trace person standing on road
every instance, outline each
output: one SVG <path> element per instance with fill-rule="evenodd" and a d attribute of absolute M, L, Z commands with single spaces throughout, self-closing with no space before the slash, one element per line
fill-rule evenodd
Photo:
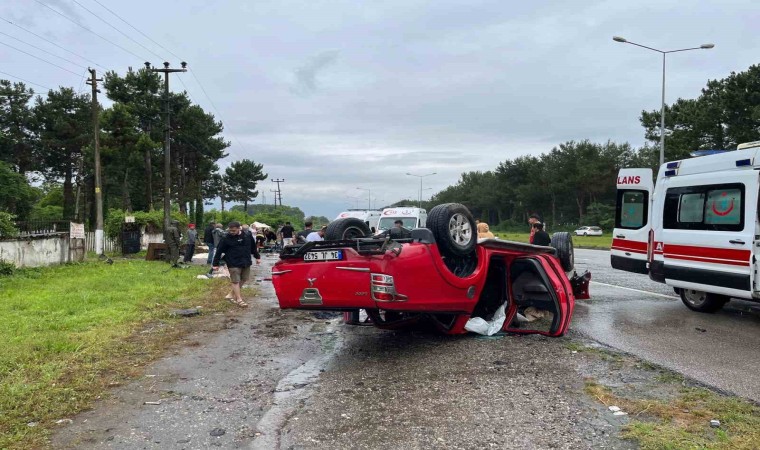
<path fill-rule="evenodd" d="M 291 245 L 293 242 L 293 237 L 295 232 L 294 228 L 288 220 L 282 228 L 281 231 L 283 243 L 283 246 Z"/>
<path fill-rule="evenodd" d="M 306 242 L 306 240 L 309 234 L 310 234 L 315 230 L 311 229 L 313 228 L 313 222 L 311 221 L 307 221 L 304 225 L 304 230 L 301 231 L 297 233 L 296 240 L 297 243 L 301 243 Z"/>
<path fill-rule="evenodd" d="M 261 258 L 255 240 L 250 234 L 242 233 L 240 222 L 230 222 L 228 226 L 228 233 L 220 242 L 213 260 L 213 268 L 217 269 L 221 257 L 223 254 L 229 271 L 232 289 L 232 297 L 230 300 L 239 306 L 246 307 L 249 305 L 243 300 L 241 293 L 241 286 L 245 284 L 250 278 L 250 268 L 252 264 L 251 255 L 255 258 L 257 266 L 261 263 Z"/>
<path fill-rule="evenodd" d="M 181 246 L 181 238 L 178 227 L 180 223 L 176 220 L 171 220 L 169 226 L 166 231 L 167 260 L 173 267 L 179 267 L 178 263 L 180 246 Z"/>
<path fill-rule="evenodd" d="M 531 243 L 534 245 L 546 246 L 550 246 L 551 242 L 551 239 L 548 233 L 543 229 L 544 227 L 542 223 L 539 222 L 532 225 L 534 232 L 533 240 Z"/>
<path fill-rule="evenodd" d="M 197 238 L 197 232 L 195 228 L 195 224 L 191 223 L 188 224 L 188 228 L 186 240 L 186 248 L 184 258 L 184 262 L 188 263 L 192 262 L 192 258 L 194 254 L 194 251 Z"/>
<path fill-rule="evenodd" d="M 541 218 L 537 213 L 534 213 L 529 216 L 528 222 L 530 227 L 530 235 L 529 242 L 532 244 L 534 240 L 535 231 L 536 231 L 534 227 L 533 226 L 537 223 L 542 223 Z"/>
<path fill-rule="evenodd" d="M 207 264 L 209 265 L 212 263 L 215 245 L 214 240 L 213 232 L 215 228 L 215 225 L 212 221 L 204 230 L 203 243 L 208 247 L 208 251 Z"/>
<path fill-rule="evenodd" d="M 323 226 L 320 230 L 311 233 L 307 236 L 306 240 L 307 242 L 324 241 L 324 237 L 327 227 L 328 226 Z"/>

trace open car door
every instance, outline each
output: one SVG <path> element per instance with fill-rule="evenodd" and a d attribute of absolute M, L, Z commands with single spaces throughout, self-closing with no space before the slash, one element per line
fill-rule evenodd
<path fill-rule="evenodd" d="M 652 228 L 651 219 L 652 214 L 651 207 L 652 194 L 654 187 L 651 169 L 620 169 L 617 181 L 617 195 L 615 219 L 615 225 L 611 250 L 611 265 L 615 269 L 644 274 L 648 273 L 647 262 L 649 258 L 649 248 L 650 232 Z"/>
<path fill-rule="evenodd" d="M 575 300 L 571 285 L 558 260 L 553 255 L 540 254 L 515 258 L 508 267 L 508 298 L 506 320 L 502 330 L 517 333 L 536 333 L 554 337 L 562 336 L 568 328 L 571 320 Z"/>

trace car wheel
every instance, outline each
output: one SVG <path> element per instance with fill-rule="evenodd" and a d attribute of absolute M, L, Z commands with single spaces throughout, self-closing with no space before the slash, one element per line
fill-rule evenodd
<path fill-rule="evenodd" d="M 588 234 L 589 233 L 585 232 L 584 231 L 583 236 L 588 236 Z"/>
<path fill-rule="evenodd" d="M 326 229 L 324 238 L 329 241 L 340 240 L 347 240 L 366 237 L 371 235 L 371 231 L 364 221 L 357 218 L 344 218 L 342 219 L 338 219 L 330 223 Z"/>
<path fill-rule="evenodd" d="M 473 253 L 477 244 L 477 235 L 475 221 L 468 209 L 463 205 L 455 203 L 449 203 L 436 206 L 429 213 L 427 221 L 428 228 L 432 231 L 439 249 L 443 256 L 465 257 Z"/>
<path fill-rule="evenodd" d="M 723 295 L 713 294 L 695 290 L 682 288 L 680 291 L 680 296 L 684 304 L 690 309 L 694 311 L 706 313 L 713 313 L 718 311 L 729 301 L 729 297 Z"/>
<path fill-rule="evenodd" d="M 571 234 L 566 232 L 558 232 L 553 234 L 550 245 L 556 249 L 556 255 L 560 262 L 562 267 L 565 272 L 569 272 L 573 270 L 574 266 L 574 249 Z"/>

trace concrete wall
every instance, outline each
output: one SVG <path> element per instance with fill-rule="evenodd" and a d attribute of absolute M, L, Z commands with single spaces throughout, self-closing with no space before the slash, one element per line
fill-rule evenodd
<path fill-rule="evenodd" d="M 11 240 L 0 240 L 0 259 L 5 261 L 12 262 L 18 267 L 36 267 L 69 262 L 69 237 L 67 232 L 62 234 L 34 237 L 19 238 Z"/>
<path fill-rule="evenodd" d="M 141 236 L 141 248 L 145 251 L 150 243 L 164 243 L 164 238 L 162 233 L 150 234 L 144 233 L 144 227 L 143 229 L 143 233 Z"/>

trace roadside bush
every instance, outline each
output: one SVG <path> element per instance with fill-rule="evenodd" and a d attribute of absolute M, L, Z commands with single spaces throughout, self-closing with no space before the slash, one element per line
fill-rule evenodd
<path fill-rule="evenodd" d="M 18 230 L 15 225 L 15 216 L 7 212 L 0 211 L 0 238 L 7 238 L 17 236 Z"/>
<path fill-rule="evenodd" d="M 141 226 L 145 226 L 148 233 L 155 233 L 163 231 L 163 211 L 159 210 L 155 210 L 149 212 L 139 211 L 128 214 L 135 217 L 135 222 Z M 124 219 L 127 214 L 122 210 L 118 209 L 110 209 L 104 223 L 104 231 L 107 236 L 111 238 L 115 238 L 119 236 Z M 172 211 L 171 218 L 178 221 L 183 229 L 188 223 L 188 218 L 177 211 Z"/>
<path fill-rule="evenodd" d="M 0 260 L 0 276 L 12 276 L 14 273 L 16 269 L 15 265 L 11 262 L 5 261 L 1 259 Z"/>
<path fill-rule="evenodd" d="M 34 221 L 58 221 L 63 220 L 63 207 L 50 205 L 45 206 L 35 205 L 30 213 L 29 220 Z"/>

